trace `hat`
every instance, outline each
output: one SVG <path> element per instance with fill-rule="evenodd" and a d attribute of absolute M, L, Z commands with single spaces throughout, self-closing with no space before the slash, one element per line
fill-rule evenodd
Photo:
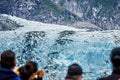
<path fill-rule="evenodd" d="M 79 76 L 83 73 L 82 70 L 82 68 L 77 64 L 75 63 L 73 64 L 68 67 L 68 71 L 67 74 L 66 79 L 69 79 L 73 77 L 78 77 Z"/>
<path fill-rule="evenodd" d="M 113 64 L 113 66 L 117 67 L 120 66 L 119 62 L 120 64 L 120 47 L 117 47 L 115 48 L 111 51 L 111 57 L 110 55 L 111 59 L 111 60 Z"/>

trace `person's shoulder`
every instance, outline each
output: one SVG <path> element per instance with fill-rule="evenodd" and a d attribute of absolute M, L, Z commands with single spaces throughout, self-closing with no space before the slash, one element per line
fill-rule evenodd
<path fill-rule="evenodd" d="M 13 71 L 14 79 L 15 80 L 21 80 L 21 78 L 14 72 Z"/>
<path fill-rule="evenodd" d="M 22 79 L 18 76 L 17 76 L 13 79 L 16 80 L 20 80 Z"/>
<path fill-rule="evenodd" d="M 96 79 L 99 80 L 106 80 L 106 78 L 98 78 L 100 79 Z"/>
<path fill-rule="evenodd" d="M 12 77 L 4 80 L 22 80 L 20 77 L 16 76 L 14 77 Z"/>
<path fill-rule="evenodd" d="M 112 75 L 105 77 L 97 79 L 100 80 L 114 80 L 114 79 L 113 75 Z"/>

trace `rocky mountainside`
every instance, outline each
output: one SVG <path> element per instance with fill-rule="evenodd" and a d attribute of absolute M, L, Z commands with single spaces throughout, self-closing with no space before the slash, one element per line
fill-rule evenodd
<path fill-rule="evenodd" d="M 3 14 L 7 14 L 12 15 L 23 18 L 36 21 L 40 21 L 46 23 L 50 23 L 59 24 L 75 26 L 77 25 L 79 27 L 81 21 L 84 22 L 84 21 L 90 23 L 91 23 L 103 29 L 103 30 L 112 29 L 120 29 L 120 1 L 118 0 L 0 0 L 0 13 Z"/>
<path fill-rule="evenodd" d="M 119 29 L 120 25 L 120 0 L 52 0 L 56 5 L 60 5 L 59 6 L 68 10 L 75 14 L 81 18 L 85 19 L 83 20 L 91 23 L 92 23 L 100 27 L 105 30 L 108 29 Z"/>
<path fill-rule="evenodd" d="M 23 18 L 31 20 L 39 21 L 47 23 L 65 24 L 75 22 L 75 20 L 80 20 L 80 18 L 76 15 L 72 13 L 68 10 L 64 9 L 61 9 L 50 0 L 1 0 L 0 3 L 0 13 L 4 14 L 8 14 Z"/>
<path fill-rule="evenodd" d="M 23 25 L 21 25 L 12 20 L 7 17 L 0 15 L 0 31 L 3 31 L 14 30 L 18 28 L 23 27 Z"/>

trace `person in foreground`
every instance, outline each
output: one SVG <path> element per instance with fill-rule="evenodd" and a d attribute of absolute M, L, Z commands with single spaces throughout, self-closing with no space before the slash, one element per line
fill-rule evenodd
<path fill-rule="evenodd" d="M 76 63 L 73 64 L 68 67 L 68 70 L 67 75 L 65 79 L 66 80 L 82 80 L 82 75 L 83 71 L 82 73 L 82 68 Z"/>
<path fill-rule="evenodd" d="M 18 67 L 15 71 L 17 75 L 18 74 L 22 80 L 42 80 L 44 73 L 42 70 L 38 71 L 37 63 L 32 61 L 27 62 L 24 66 L 23 66 L 19 68 Z"/>
<path fill-rule="evenodd" d="M 13 70 L 16 65 L 15 55 L 14 52 L 10 51 L 12 50 L 6 50 L 8 51 L 4 51 L 1 55 L 0 68 L 0 80 L 21 80 L 18 75 L 13 72 Z"/>
<path fill-rule="evenodd" d="M 114 48 L 111 52 L 111 53 L 110 57 L 113 68 L 112 74 L 106 77 L 99 79 L 100 80 L 120 80 L 120 47 L 118 47 Z"/>

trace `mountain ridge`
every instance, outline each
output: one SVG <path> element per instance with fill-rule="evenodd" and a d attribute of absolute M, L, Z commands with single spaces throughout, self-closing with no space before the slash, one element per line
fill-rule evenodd
<path fill-rule="evenodd" d="M 83 21 L 88 22 L 97 26 L 104 30 L 120 29 L 120 1 L 118 0 L 98 0 L 1 0 L 0 3 L 0 13 L 3 14 L 7 14 L 19 17 L 30 20 L 38 21 L 46 23 L 58 24 L 63 25 L 70 25 L 74 23 L 74 24 L 79 22 L 80 21 L 85 22 Z"/>

